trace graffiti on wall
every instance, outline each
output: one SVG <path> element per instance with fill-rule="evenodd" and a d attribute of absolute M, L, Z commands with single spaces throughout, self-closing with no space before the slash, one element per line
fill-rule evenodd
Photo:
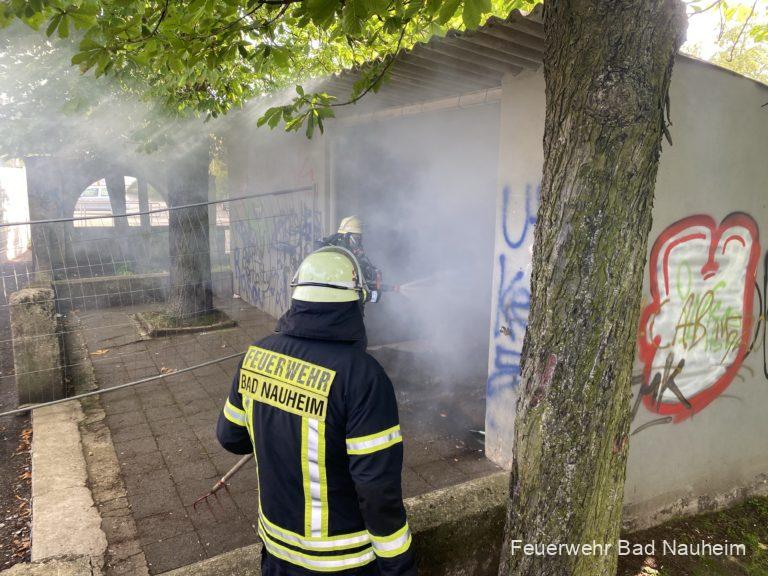
<path fill-rule="evenodd" d="M 312 251 L 314 241 L 320 230 L 320 215 L 314 207 L 314 189 L 305 189 L 285 194 L 255 198 L 232 204 L 231 209 L 232 266 L 235 290 L 246 302 L 276 317 L 282 314 L 290 305 L 290 282 L 293 274 L 304 257 Z"/>
<path fill-rule="evenodd" d="M 758 227 L 752 217 L 744 213 L 732 213 L 719 224 L 709 216 L 701 215 L 687 217 L 671 225 L 660 234 L 653 246 L 648 264 L 651 301 L 642 311 L 638 339 L 639 360 L 642 365 L 642 376 L 638 378 L 640 387 L 632 412 L 635 416 L 642 401 L 647 410 L 662 416 L 640 428 L 661 423 L 681 422 L 697 413 L 723 394 L 736 376 L 755 343 L 763 315 L 762 296 L 758 289 L 757 324 L 755 317 L 756 271 L 760 254 Z"/>
<path fill-rule="evenodd" d="M 487 397 L 491 397 L 502 391 L 514 391 L 517 387 L 520 374 L 520 360 L 530 304 L 530 246 L 532 242 L 540 188 L 527 185 L 522 206 L 512 205 L 509 186 L 502 191 L 501 230 L 504 241 L 503 248 L 498 255 L 498 288 L 492 338 L 492 348 L 491 369 L 487 384 Z"/>

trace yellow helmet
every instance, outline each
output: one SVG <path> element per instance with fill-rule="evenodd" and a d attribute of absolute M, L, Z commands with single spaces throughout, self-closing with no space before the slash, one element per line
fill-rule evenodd
<path fill-rule="evenodd" d="M 291 283 L 293 299 L 311 302 L 346 302 L 357 301 L 364 302 L 367 296 L 367 289 L 364 283 L 364 278 L 358 262 L 352 253 L 344 248 L 335 246 L 330 246 L 319 249 L 305 258 L 300 265 Z"/>
<path fill-rule="evenodd" d="M 353 215 L 346 217 L 341 221 L 338 229 L 338 233 L 343 234 L 351 233 L 356 234 L 362 234 L 362 222 L 359 217 Z"/>

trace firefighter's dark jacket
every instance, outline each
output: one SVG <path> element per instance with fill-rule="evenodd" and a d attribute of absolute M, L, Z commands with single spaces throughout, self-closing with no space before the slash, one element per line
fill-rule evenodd
<path fill-rule="evenodd" d="M 285 564 L 287 574 L 303 575 L 318 572 L 341 572 L 377 563 L 381 575 L 415 575 L 416 571 L 400 486 L 403 452 L 394 388 L 382 368 L 365 350 L 365 329 L 359 303 L 310 303 L 293 300 L 290 310 L 279 320 L 276 333 L 252 345 L 238 368 L 229 397 L 217 425 L 217 437 L 224 448 L 240 455 L 255 449 L 259 483 L 259 532 L 268 554 Z"/>

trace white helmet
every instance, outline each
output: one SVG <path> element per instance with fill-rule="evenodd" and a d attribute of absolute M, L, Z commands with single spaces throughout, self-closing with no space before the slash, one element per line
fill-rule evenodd
<path fill-rule="evenodd" d="M 362 234 L 362 222 L 359 217 L 353 215 L 346 217 L 341 221 L 338 229 L 338 233 L 343 234 L 351 233 L 354 234 Z"/>

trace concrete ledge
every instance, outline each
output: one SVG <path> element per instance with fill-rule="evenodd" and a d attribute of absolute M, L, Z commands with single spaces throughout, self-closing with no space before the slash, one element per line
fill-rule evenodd
<path fill-rule="evenodd" d="M 11 331 L 13 343 L 14 368 L 18 390 L 19 404 L 38 403 L 58 399 L 65 396 L 59 329 L 56 312 L 54 293 L 50 288 L 26 288 L 11 294 L 9 299 Z"/>
<path fill-rule="evenodd" d="M 631 533 L 650 528 L 672 520 L 723 510 L 737 505 L 754 496 L 768 496 L 768 473 L 760 473 L 749 482 L 726 491 L 714 492 L 697 496 L 684 497 L 675 499 L 668 494 L 663 494 L 652 500 L 625 505 L 623 510 L 622 531 L 626 533 Z"/>
<path fill-rule="evenodd" d="M 110 276 L 89 277 L 54 281 L 54 286 L 59 298 L 60 312 L 65 313 L 74 308 L 100 309 L 118 306 L 128 306 L 138 304 L 160 302 L 164 301 L 168 290 L 168 272 L 132 274 Z"/>
<path fill-rule="evenodd" d="M 414 533 L 414 543 L 419 562 L 419 574 L 433 576 L 453 576 L 464 575 L 481 576 L 497 574 L 505 511 L 505 505 L 509 479 L 507 471 L 488 476 L 405 500 L 411 527 Z M 255 544 L 216 556 L 207 560 L 168 572 L 163 576 L 260 576 L 260 564 L 261 544 Z"/>
<path fill-rule="evenodd" d="M 163 573 L 163 576 L 261 576 L 260 564 L 262 544 L 254 544 L 231 551 L 197 563 Z"/>
<path fill-rule="evenodd" d="M 60 558 L 45 560 L 47 561 L 18 564 L 7 570 L 0 572 L 0 576 L 99 576 L 101 572 L 98 566 L 94 566 L 90 557 L 70 557 L 68 558 Z"/>
<path fill-rule="evenodd" d="M 509 478 L 508 472 L 500 472 L 488 476 L 412 498 L 406 501 L 410 525 L 414 533 L 414 542 L 419 564 L 419 574 L 434 576 L 456 576 L 461 575 L 484 576 L 497 576 L 502 536 L 504 527 Z"/>
<path fill-rule="evenodd" d="M 80 404 L 75 401 L 36 410 L 33 415 L 32 474 L 32 562 L 63 556 L 87 557 L 91 566 L 101 567 L 107 544 L 106 538 L 100 527 L 101 519 L 95 507 L 87 481 L 87 471 L 80 438 L 79 423 L 84 419 Z"/>

